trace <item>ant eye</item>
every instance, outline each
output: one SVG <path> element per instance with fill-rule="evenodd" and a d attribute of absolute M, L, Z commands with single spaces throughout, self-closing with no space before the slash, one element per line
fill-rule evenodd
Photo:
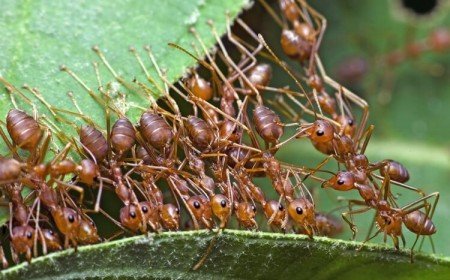
<path fill-rule="evenodd" d="M 48 232 L 50 235 L 54 235 L 54 232 L 52 230 L 48 230 Z"/>
<path fill-rule="evenodd" d="M 147 213 L 148 212 L 148 208 L 146 206 L 142 206 L 142 208 L 141 208 L 144 213 Z"/>
<path fill-rule="evenodd" d="M 199 209 L 201 205 L 200 204 L 198 201 L 195 201 L 193 204 L 196 209 Z"/>
<path fill-rule="evenodd" d="M 178 208 L 175 209 L 177 210 L 175 210 L 178 215 L 180 212 Z"/>
<path fill-rule="evenodd" d="M 73 223 L 75 220 L 74 214 L 73 216 L 72 214 L 68 216 L 68 221 L 71 223 Z"/>
<path fill-rule="evenodd" d="M 303 209 L 301 207 L 297 207 L 296 210 L 297 214 L 302 215 L 303 213 Z"/>
<path fill-rule="evenodd" d="M 31 232 L 27 232 L 26 235 L 27 238 L 30 239 L 32 238 L 32 233 Z"/>
<path fill-rule="evenodd" d="M 129 213 L 129 214 L 131 218 L 136 218 L 136 212 L 132 211 Z"/>
<path fill-rule="evenodd" d="M 325 134 L 323 130 L 317 130 L 316 133 L 317 136 L 323 136 Z"/>
<path fill-rule="evenodd" d="M 348 125 L 351 126 L 353 126 L 354 122 L 353 119 L 349 119 L 348 121 Z"/>
<path fill-rule="evenodd" d="M 227 204 L 226 200 L 222 200 L 221 203 L 221 205 L 223 208 L 227 206 Z"/>
<path fill-rule="evenodd" d="M 340 179 L 337 181 L 338 186 L 339 185 L 342 185 L 346 182 L 344 180 Z"/>
<path fill-rule="evenodd" d="M 284 206 L 281 204 L 280 203 L 278 208 L 281 212 L 282 211 L 284 210 Z"/>
<path fill-rule="evenodd" d="M 256 207 L 253 205 L 251 206 L 253 211 L 256 212 Z"/>

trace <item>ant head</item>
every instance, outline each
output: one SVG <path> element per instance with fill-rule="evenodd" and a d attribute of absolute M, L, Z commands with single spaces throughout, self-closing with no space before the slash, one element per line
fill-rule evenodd
<path fill-rule="evenodd" d="M 62 248 L 62 243 L 60 238 L 58 234 L 52 230 L 50 229 L 41 229 L 47 248 L 51 250 L 52 251 L 61 250 Z"/>
<path fill-rule="evenodd" d="M 205 210 L 205 206 L 203 202 L 199 196 L 191 196 L 187 201 L 187 203 L 194 215 L 197 220 L 201 220 L 203 213 Z"/>
<path fill-rule="evenodd" d="M 90 220 L 81 219 L 80 224 L 78 231 L 77 237 L 77 241 L 81 243 L 82 244 L 92 244 L 97 243 L 100 241 L 100 237 L 98 235 L 97 228 L 94 222 Z"/>
<path fill-rule="evenodd" d="M 273 200 L 269 200 L 264 206 L 263 208 L 265 216 L 269 219 L 273 216 L 273 224 L 277 225 L 281 225 L 285 216 L 286 209 L 285 208 L 282 204 L 277 201 Z M 276 213 L 275 215 L 273 214 Z"/>
<path fill-rule="evenodd" d="M 353 189 L 354 189 L 355 179 L 353 173 L 346 171 L 340 171 L 338 173 L 323 184 L 322 187 L 325 187 L 329 186 L 336 190 L 341 191 L 347 191 Z"/>
<path fill-rule="evenodd" d="M 333 125 L 329 122 L 325 120 L 321 120 L 319 119 L 314 122 L 310 127 L 305 130 L 306 135 L 313 141 L 319 143 L 323 143 L 331 141 L 334 137 L 335 129 Z"/>
<path fill-rule="evenodd" d="M 288 210 L 288 212 L 290 216 L 296 223 L 303 224 L 310 224 L 314 221 L 315 217 L 314 208 L 313 204 L 308 200 L 305 198 L 298 198 L 289 203 Z"/>
<path fill-rule="evenodd" d="M 11 241 L 14 248 L 19 252 L 25 252 L 29 249 L 33 247 L 34 241 L 34 231 L 35 231 L 32 227 L 28 225 L 23 225 L 25 226 L 17 226 L 12 229 Z"/>
<path fill-rule="evenodd" d="M 221 221 L 221 226 L 219 227 L 224 228 L 226 224 L 231 213 L 231 205 L 228 198 L 225 196 L 221 194 L 215 194 L 211 199 L 211 206 L 213 214 Z"/>
<path fill-rule="evenodd" d="M 376 220 L 378 225 L 382 231 L 389 235 L 397 236 L 401 235 L 402 221 L 401 217 L 398 215 L 396 215 L 392 212 L 387 212 L 383 211 L 378 213 Z"/>
<path fill-rule="evenodd" d="M 239 202 L 237 208 L 237 215 L 244 218 L 245 220 L 249 220 L 253 219 L 256 215 L 256 206 L 248 202 Z"/>
<path fill-rule="evenodd" d="M 343 130 L 343 134 L 351 138 L 352 136 L 353 138 L 356 128 L 356 124 L 353 118 L 350 117 L 345 115 L 339 115 L 336 120 L 341 126 Z"/>
<path fill-rule="evenodd" d="M 179 222 L 180 214 L 179 210 L 175 205 L 171 204 L 165 204 L 161 206 L 160 207 L 160 217 L 164 227 L 169 230 L 173 230 L 174 231 L 178 230 L 179 226 Z"/>
<path fill-rule="evenodd" d="M 64 235 L 68 235 L 75 236 L 79 226 L 80 222 L 80 218 L 77 212 L 73 209 L 67 207 L 63 207 L 61 208 L 57 208 L 51 212 L 52 215 L 56 225 L 60 232 L 64 234 Z"/>
<path fill-rule="evenodd" d="M 131 231 L 135 232 L 139 231 L 143 221 L 139 210 L 137 206 L 133 204 L 129 204 L 121 208 L 120 213 L 120 218 L 121 224 Z"/>

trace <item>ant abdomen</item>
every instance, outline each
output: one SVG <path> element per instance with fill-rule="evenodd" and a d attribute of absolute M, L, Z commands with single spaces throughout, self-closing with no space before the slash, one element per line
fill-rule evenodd
<path fill-rule="evenodd" d="M 193 145 L 200 150 L 203 151 L 210 147 L 213 143 L 215 136 L 213 130 L 207 122 L 197 117 L 193 116 L 189 116 L 185 122 L 185 126 Z"/>
<path fill-rule="evenodd" d="M 310 43 L 314 43 L 316 36 L 314 29 L 308 24 L 303 22 L 295 21 L 293 22 L 294 30 L 302 39 L 303 39 Z"/>
<path fill-rule="evenodd" d="M 424 213 L 421 211 L 417 210 L 408 214 L 403 217 L 403 221 L 405 225 L 411 232 L 422 235 L 430 235 L 435 234 L 437 230 L 434 224 L 430 218 Z"/>
<path fill-rule="evenodd" d="M 295 0 L 280 0 L 279 2 L 281 11 L 282 11 L 284 16 L 291 22 L 297 21 L 300 15 L 297 5 L 295 2 Z"/>
<path fill-rule="evenodd" d="M 172 129 L 167 123 L 164 118 L 157 114 L 149 112 L 142 113 L 140 120 L 140 131 L 145 140 L 154 148 L 159 149 L 170 146 L 174 136 Z"/>
<path fill-rule="evenodd" d="M 17 109 L 13 109 L 8 112 L 6 120 L 7 129 L 14 143 L 18 146 L 25 150 L 31 151 L 36 148 L 40 140 L 42 133 L 42 131 L 37 121 L 32 117 L 26 113 Z"/>
<path fill-rule="evenodd" d="M 272 77 L 272 69 L 270 65 L 265 63 L 260 63 L 255 66 L 251 69 L 250 70 L 248 74 L 248 79 L 252 84 L 253 86 L 258 87 L 264 87 L 268 85 Z"/>
<path fill-rule="evenodd" d="M 268 143 L 276 143 L 280 138 L 283 134 L 284 130 L 283 125 L 278 115 L 273 111 L 267 107 L 259 105 L 254 108 L 253 114 L 253 118 L 255 125 L 256 130 L 261 137 Z"/>
<path fill-rule="evenodd" d="M 81 127 L 80 134 L 80 142 L 83 144 L 84 148 L 88 154 L 88 156 L 92 155 L 97 162 L 101 162 L 108 154 L 108 145 L 106 140 L 102 133 L 97 129 L 89 125 L 85 125 Z"/>
<path fill-rule="evenodd" d="M 145 148 L 139 145 L 136 149 L 136 154 L 137 158 L 141 160 L 146 164 L 151 164 L 152 160 L 149 154 Z"/>
<path fill-rule="evenodd" d="M 19 177 L 21 173 L 21 163 L 15 159 L 1 158 L 0 161 L 0 181 L 2 181 L 17 180 Z"/>
<path fill-rule="evenodd" d="M 192 77 L 187 80 L 187 86 L 190 91 L 191 91 L 193 95 L 204 100 L 209 100 L 212 98 L 213 94 L 213 90 L 211 85 L 209 82 L 202 78 L 197 75 L 193 75 Z"/>
<path fill-rule="evenodd" d="M 135 143 L 136 135 L 135 130 L 131 122 L 126 118 L 119 118 L 115 123 L 112 128 L 111 133 L 111 144 L 114 151 L 119 154 L 122 154 L 130 149 Z"/>
<path fill-rule="evenodd" d="M 286 55 L 294 59 L 298 57 L 299 56 L 299 52 L 298 47 L 300 40 L 299 36 L 292 30 L 288 30 L 286 29 L 282 31 L 280 43 L 283 51 Z"/>
<path fill-rule="evenodd" d="M 219 129 L 219 133 L 220 139 L 226 139 L 232 142 L 238 143 L 241 138 L 243 134 L 238 131 L 238 127 L 236 123 L 232 121 L 228 120 L 224 120 L 220 125 Z"/>
<path fill-rule="evenodd" d="M 389 175 L 390 179 L 401 183 L 404 183 L 408 181 L 410 177 L 409 173 L 405 166 L 404 166 L 399 162 L 392 160 L 388 160 L 389 164 L 384 167 L 380 169 L 380 175 L 385 176 L 386 171 L 389 167 Z"/>
<path fill-rule="evenodd" d="M 288 56 L 293 59 L 297 59 L 301 62 L 305 61 L 311 56 L 312 50 L 312 44 L 302 38 L 294 31 L 285 29 L 282 32 L 280 41 L 283 52 Z"/>

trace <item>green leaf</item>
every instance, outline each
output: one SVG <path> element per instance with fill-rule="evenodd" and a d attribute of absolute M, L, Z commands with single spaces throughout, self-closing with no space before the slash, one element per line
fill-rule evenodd
<path fill-rule="evenodd" d="M 361 279 L 362 274 L 366 279 L 379 279 L 388 277 L 395 279 L 448 279 L 450 275 L 450 259 L 425 255 L 416 255 L 414 263 L 410 263 L 410 256 L 408 251 L 397 252 L 378 245 L 364 245 L 360 251 L 355 250 L 360 247 L 360 243 L 320 238 L 309 239 L 303 235 L 281 234 L 230 230 L 226 230 L 213 242 L 213 248 L 202 267 L 195 272 L 191 268 L 200 260 L 216 234 L 203 231 L 152 234 L 148 236 L 139 236 L 87 247 L 80 247 L 76 253 L 72 249 L 33 259 L 31 265 L 24 263 L 2 272 L 2 279 L 15 279 L 19 277 L 29 279 L 50 278 L 54 279 L 95 278 L 116 278 L 163 279 L 172 278 L 195 279 L 228 278 L 253 279 L 257 278 L 272 279 Z"/>
<path fill-rule="evenodd" d="M 232 20 L 245 7 L 249 5 L 249 0 L 206 1 L 202 0 L 190 1 L 167 0 L 163 1 L 154 0 L 148 1 L 131 0 L 125 1 L 59 1 L 41 0 L 39 1 L 2 1 L 2 15 L 0 19 L 0 33 L 3 37 L 0 41 L 0 76 L 15 86 L 32 100 L 40 115 L 44 114 L 68 136 L 77 136 L 76 129 L 54 119 L 47 108 L 31 94 L 20 87 L 24 84 L 38 88 L 46 101 L 57 108 L 76 111 L 72 102 L 66 93 L 72 90 L 82 112 L 101 127 L 105 127 L 104 107 L 94 101 L 82 87 L 66 74 L 58 69 L 63 63 L 80 76 L 94 92 L 98 86 L 92 62 L 100 60 L 90 48 L 96 44 L 104 51 L 109 62 L 123 79 L 131 84 L 135 77 L 144 83 L 145 77 L 139 65 L 128 49 L 132 45 L 138 50 L 152 76 L 158 81 L 157 74 L 142 47 L 150 45 L 160 67 L 167 70 L 167 80 L 176 81 L 190 67 L 197 62 L 185 54 L 166 45 L 171 42 L 192 50 L 191 43 L 196 42 L 195 37 L 189 32 L 189 28 L 195 27 L 209 49 L 216 42 L 206 21 L 213 19 L 216 28 L 220 34 L 225 33 L 227 12 Z M 135 92 L 119 88 L 126 93 L 125 102 L 114 99 L 132 121 L 136 121 L 143 111 L 129 104 L 148 109 L 150 100 Z M 8 111 L 13 107 L 10 97 L 5 88 L 0 87 L 0 116 L 3 121 Z M 32 114 L 32 107 L 15 92 L 13 96 L 20 108 Z M 115 82 L 114 77 L 101 66 L 100 72 L 103 85 Z M 0 223 L 8 220 L 8 208 L 0 208 Z M 80 124 L 80 119 L 66 114 L 73 123 Z M 0 145 L 0 153 L 9 154 L 6 145 Z M 160 95 L 156 90 L 153 97 Z M 156 89 L 149 84 L 152 90 Z"/>
<path fill-rule="evenodd" d="M 133 45 L 139 52 L 152 76 L 158 81 L 158 77 L 142 46 L 150 45 L 160 67 L 167 70 L 167 80 L 174 81 L 196 62 L 181 51 L 168 47 L 167 43 L 172 42 L 192 50 L 191 43 L 196 42 L 194 37 L 189 31 L 189 27 L 195 27 L 209 49 L 216 41 L 206 21 L 213 20 L 216 28 L 220 34 L 225 32 L 227 12 L 232 20 L 250 1 L 246 0 L 208 1 L 180 1 L 176 0 L 160 1 L 155 0 L 149 1 L 130 0 L 126 1 L 57 1 L 41 0 L 39 1 L 3 1 L 0 22 L 0 33 L 3 37 L 0 41 L 0 74 L 12 84 L 19 88 L 25 83 L 33 87 L 37 87 L 47 102 L 59 109 L 66 109 L 76 112 L 73 104 L 66 93 L 72 91 L 82 111 L 101 127 L 105 127 L 104 107 L 93 100 L 84 89 L 65 73 L 60 72 L 59 66 L 64 64 L 78 74 L 94 92 L 98 87 L 97 80 L 91 62 L 100 60 L 91 50 L 92 45 L 98 45 L 118 74 L 129 83 L 136 77 L 144 83 L 145 77 L 135 58 L 127 49 Z M 125 95 L 125 101 L 113 96 L 114 103 L 135 122 L 143 111 L 135 107 L 147 108 L 151 100 L 135 91 L 119 88 Z M 13 107 L 9 96 L 3 88 L 0 93 L 0 116 L 4 116 Z M 102 64 L 100 74 L 104 87 L 115 80 Z M 28 92 L 23 92 L 32 99 L 40 114 L 51 115 L 48 109 Z M 19 106 L 32 113 L 31 106 L 15 92 L 14 97 Z M 72 136 L 77 133 L 72 127 L 59 122 L 51 118 L 67 134 Z M 161 94 L 149 85 L 154 98 Z M 80 124 L 80 119 L 69 115 L 71 121 Z"/>

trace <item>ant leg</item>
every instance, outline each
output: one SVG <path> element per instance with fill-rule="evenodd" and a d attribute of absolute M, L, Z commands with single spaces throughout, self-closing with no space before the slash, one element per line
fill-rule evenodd
<path fill-rule="evenodd" d="M 209 245 L 205 252 L 199 261 L 193 266 L 193 271 L 197 270 L 201 267 L 202 267 L 206 260 L 209 255 L 210 255 L 217 240 L 217 239 L 222 232 L 222 230 L 223 229 L 219 228 L 216 233 L 211 240 Z"/>
<path fill-rule="evenodd" d="M 278 65 L 282 67 L 285 72 L 290 76 L 305 95 L 307 99 L 309 104 L 314 108 L 313 104 L 314 104 L 310 99 L 306 92 L 304 88 L 301 84 L 282 61 L 278 58 L 272 50 L 267 44 L 261 34 L 259 34 L 258 37 L 259 40 L 269 52 L 271 55 L 276 61 Z M 316 112 L 310 110 L 300 103 L 301 108 L 307 113 L 308 113 L 317 117 L 318 116 Z M 318 104 L 318 100 L 316 98 L 316 104 Z M 324 116 L 322 115 L 318 115 L 322 117 Z"/>
<path fill-rule="evenodd" d="M 324 81 L 332 87 L 338 90 L 341 88 L 344 95 L 353 102 L 357 105 L 362 108 L 363 112 L 361 118 L 360 124 L 355 135 L 355 140 L 361 139 L 362 133 L 364 129 L 368 119 L 369 113 L 369 106 L 367 102 L 346 88 L 341 86 L 341 85 L 329 77 L 325 71 L 319 56 L 315 53 L 316 61 L 317 65 L 322 76 Z"/>
<path fill-rule="evenodd" d="M 280 27 L 284 27 L 284 23 L 283 22 L 273 8 L 264 0 L 258 0 L 258 1 L 270 15 L 274 20 Z"/>
<path fill-rule="evenodd" d="M 165 86 L 165 90 L 162 92 L 165 97 L 168 101 L 171 108 L 177 115 L 181 114 L 178 106 L 174 99 L 169 95 L 169 89 L 166 83 Z M 145 50 L 146 50 L 148 55 L 160 78 L 165 78 L 165 76 L 160 69 L 152 52 L 150 47 L 146 45 Z"/>
<path fill-rule="evenodd" d="M 9 82 L 1 76 L 0 77 L 0 83 L 2 83 L 5 87 L 10 96 L 12 104 L 13 104 L 16 109 L 18 108 L 17 104 L 13 96 L 13 92 L 16 92 L 23 100 L 25 102 L 30 105 L 33 109 L 33 112 L 37 112 L 36 106 L 34 104 L 31 99 L 30 99 L 21 91 L 16 87 Z"/>
<path fill-rule="evenodd" d="M 26 84 L 25 83 L 22 87 L 22 88 L 27 90 L 33 94 L 40 102 L 44 104 L 53 116 L 54 118 L 56 115 L 51 105 L 46 101 L 40 92 L 37 88 L 32 88 Z"/>
<path fill-rule="evenodd" d="M 238 107 L 242 107 L 242 103 L 239 97 L 235 91 L 234 88 L 225 76 L 212 58 L 206 46 L 198 33 L 195 28 L 191 28 L 190 30 L 199 43 L 210 63 L 210 67 L 211 68 L 207 67 L 208 69 L 212 69 L 213 77 L 215 79 L 217 84 L 220 84 L 220 81 L 217 81 L 219 77 L 220 78 L 228 89 L 231 89 L 238 106 Z M 201 65 L 205 66 L 204 64 Z"/>
<path fill-rule="evenodd" d="M 81 205 L 83 203 L 84 199 L 84 190 L 82 187 L 67 183 L 63 181 L 55 179 L 53 179 L 57 184 L 62 186 L 66 187 L 65 191 L 69 190 L 73 190 L 79 193 L 80 195 L 79 200 L 78 198 L 78 203 Z"/>
<path fill-rule="evenodd" d="M 100 207 L 99 212 L 102 214 L 109 220 L 122 230 L 124 232 L 130 233 L 130 231 L 124 227 L 123 228 L 122 224 L 113 218 L 106 212 L 102 209 Z M 88 210 L 87 212 L 89 212 Z"/>
<path fill-rule="evenodd" d="M 79 84 L 80 84 L 83 89 L 96 101 L 99 105 L 104 106 L 103 101 L 91 88 L 87 86 L 85 82 L 76 74 L 69 68 L 67 66 L 63 65 L 60 66 L 60 71 L 66 72 L 69 76 L 70 76 Z"/>
<path fill-rule="evenodd" d="M 9 266 L 9 264 L 5 256 L 3 247 L 0 243 L 0 258 L 2 262 L 2 268 L 5 269 Z"/>
<path fill-rule="evenodd" d="M 20 157 L 17 152 L 18 147 L 15 147 L 9 140 L 3 129 L 3 128 L 0 127 L 0 135 L 2 138 L 15 159 L 17 159 L 21 160 Z"/>
<path fill-rule="evenodd" d="M 422 190 L 418 188 L 413 187 L 406 184 L 391 180 L 391 183 L 394 185 L 398 186 L 402 188 L 416 192 L 421 196 L 423 197 L 426 196 L 426 193 Z M 383 179 L 383 177 L 379 175 L 375 174 L 373 174 L 374 176 L 375 177 L 379 179 Z"/>
<path fill-rule="evenodd" d="M 365 207 L 363 208 L 346 212 L 342 213 L 342 217 L 344 220 L 349 226 L 352 232 L 352 239 L 353 241 L 356 237 L 357 229 L 355 225 L 347 216 L 350 215 L 363 213 L 368 211 L 372 209 L 371 207 Z"/>
<path fill-rule="evenodd" d="M 194 214 L 191 209 L 187 203 L 187 202 L 183 197 L 180 191 L 177 187 L 175 183 L 174 184 L 174 179 L 170 177 L 169 179 L 168 177 L 168 182 L 170 187 L 180 198 L 186 209 L 189 213 L 194 224 L 194 228 L 197 230 L 199 229 L 199 225 L 197 219 L 196 219 Z"/>

